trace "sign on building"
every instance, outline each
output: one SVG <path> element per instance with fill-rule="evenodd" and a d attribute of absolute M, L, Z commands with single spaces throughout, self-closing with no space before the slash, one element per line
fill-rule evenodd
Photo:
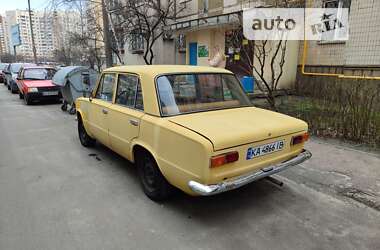
<path fill-rule="evenodd" d="M 16 24 L 11 26 L 11 37 L 12 45 L 15 46 L 21 45 L 21 40 L 20 33 L 19 24 Z"/>

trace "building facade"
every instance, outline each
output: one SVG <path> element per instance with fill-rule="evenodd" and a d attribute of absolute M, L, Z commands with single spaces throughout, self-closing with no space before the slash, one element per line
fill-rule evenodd
<path fill-rule="evenodd" d="M 305 64 L 305 72 L 319 74 L 340 74 L 346 76 L 380 76 L 380 27 L 378 24 L 380 21 L 380 1 L 368 0 L 307 0 L 307 7 L 320 8 L 326 7 L 343 8 L 349 8 L 349 25 L 350 27 L 349 38 L 346 42 L 307 41 L 305 51 L 303 44 L 300 47 L 300 55 L 299 62 Z"/>
<path fill-rule="evenodd" d="M 185 64 L 209 66 L 209 59 L 213 57 L 216 50 L 222 50 L 226 57 L 226 67 L 232 71 L 240 77 L 247 75 L 247 73 L 239 70 L 244 58 L 239 48 L 235 47 L 229 42 L 234 33 L 242 25 L 242 13 L 245 8 L 273 7 L 273 1 L 269 0 L 179 0 L 177 8 L 184 10 L 179 13 L 175 22 L 170 25 L 169 30 L 185 40 L 182 46 L 177 46 L 177 58 Z M 298 41 L 292 41 L 287 44 L 286 59 L 286 63 L 284 66 L 284 73 L 279 84 L 279 88 L 291 88 L 296 80 L 299 45 Z M 254 69 L 250 69 L 251 73 L 249 75 L 255 75 Z"/>
<path fill-rule="evenodd" d="M 40 61 L 50 61 L 54 60 L 54 51 L 62 46 L 66 41 L 68 32 L 79 32 L 82 27 L 79 13 L 74 11 L 47 12 L 43 11 L 32 11 L 31 15 L 32 19 L 32 23 L 37 56 Z M 10 11 L 6 11 L 6 19 L 8 26 L 8 32 L 10 32 L 10 28 L 15 24 L 19 24 L 21 41 L 21 45 L 16 47 L 16 53 L 23 56 L 27 60 L 32 60 L 33 56 L 32 39 L 30 25 L 29 12 L 26 10 L 12 10 Z M 11 47 L 14 47 L 10 38 L 8 40 Z"/>
<path fill-rule="evenodd" d="M 0 15 L 0 54 L 3 54 L 10 53 L 9 41 L 8 34 L 8 26 L 6 21 L 4 17 Z"/>

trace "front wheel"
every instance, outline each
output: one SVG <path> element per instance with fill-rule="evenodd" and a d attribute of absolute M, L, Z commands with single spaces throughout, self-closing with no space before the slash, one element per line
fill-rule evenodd
<path fill-rule="evenodd" d="M 24 96 L 24 101 L 26 105 L 31 105 L 33 101 L 31 97 L 29 97 L 26 93 Z"/>
<path fill-rule="evenodd" d="M 90 137 L 87 133 L 83 124 L 82 120 L 80 119 L 78 119 L 78 133 L 81 144 L 85 147 L 93 147 L 95 145 L 96 141 L 96 140 Z"/>
<path fill-rule="evenodd" d="M 156 162 L 152 156 L 147 153 L 141 153 L 136 160 L 137 165 L 140 179 L 144 193 L 153 201 L 160 201 L 165 200 L 170 197 L 172 192 L 173 188 L 167 181 L 160 171 L 158 167 Z"/>

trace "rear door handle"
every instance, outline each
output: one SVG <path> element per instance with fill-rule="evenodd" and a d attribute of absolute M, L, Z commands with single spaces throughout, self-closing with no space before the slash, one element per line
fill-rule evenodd
<path fill-rule="evenodd" d="M 138 126 L 139 124 L 139 122 L 135 120 L 129 120 L 130 124 L 134 126 Z"/>
<path fill-rule="evenodd" d="M 108 114 L 108 110 L 104 109 L 102 109 L 102 113 L 104 114 Z"/>

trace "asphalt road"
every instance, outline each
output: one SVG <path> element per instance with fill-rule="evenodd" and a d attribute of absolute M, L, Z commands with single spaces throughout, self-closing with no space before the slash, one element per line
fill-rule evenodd
<path fill-rule="evenodd" d="M 155 203 L 148 199 L 141 190 L 135 169 L 130 163 L 100 145 L 93 149 L 86 149 L 81 146 L 77 137 L 75 117 L 61 111 L 59 104 L 50 104 L 27 106 L 16 95 L 12 95 L 0 84 L 0 250 L 87 249 L 290 249 L 380 249 L 380 202 L 380 160 L 378 155 L 365 153 L 342 146 L 325 143 L 314 139 L 307 146 L 315 153 L 312 160 L 279 176 L 286 184 L 281 188 L 265 180 L 260 181 L 240 189 L 213 197 L 200 198 L 179 194 L 164 204 Z"/>

